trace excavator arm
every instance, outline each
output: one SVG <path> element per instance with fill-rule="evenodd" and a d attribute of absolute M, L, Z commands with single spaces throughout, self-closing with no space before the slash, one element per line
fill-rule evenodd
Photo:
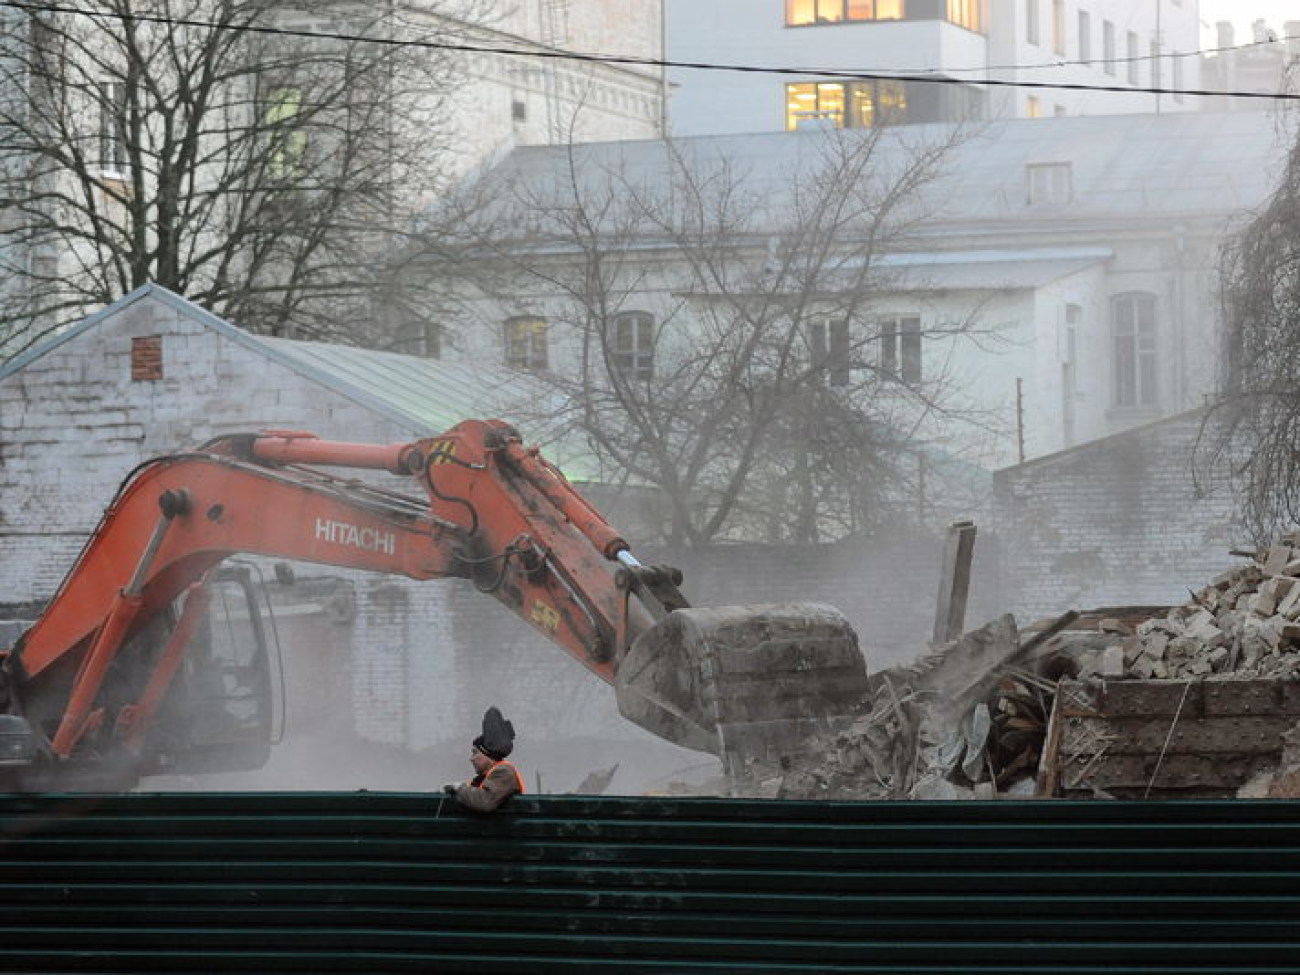
<path fill-rule="evenodd" d="M 771 728 L 847 713 L 865 689 L 865 670 L 854 633 L 836 610 L 814 605 L 693 610 L 679 589 L 681 573 L 669 567 L 641 565 L 623 539 L 559 472 L 502 421 L 465 421 L 439 437 L 387 446 L 334 442 L 296 431 L 222 437 L 194 451 L 147 461 L 130 474 L 45 612 L 4 657 L 0 739 L 20 718 L 35 741 L 34 753 L 48 771 L 92 766 L 100 755 L 141 753 L 202 618 L 212 583 L 224 562 L 233 555 L 256 555 L 426 579 L 462 577 L 492 596 L 615 688 L 622 714 L 674 743 L 727 755 L 729 735 L 760 741 Z M 356 470 L 384 471 L 420 486 L 423 498 L 358 480 Z"/>

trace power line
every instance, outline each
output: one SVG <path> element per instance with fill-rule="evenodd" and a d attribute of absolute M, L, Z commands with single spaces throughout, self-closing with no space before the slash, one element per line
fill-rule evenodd
<path fill-rule="evenodd" d="M 1180 51 L 1173 50 L 1155 55 L 1141 55 L 1129 57 L 1092 57 L 1085 59 L 1059 59 L 1029 64 L 993 65 L 971 68 L 948 68 L 944 70 L 954 73 L 978 71 L 1004 71 L 1035 70 L 1070 67 L 1089 67 L 1096 64 L 1128 65 L 1148 62 L 1192 58 L 1242 52 L 1252 49 L 1292 41 L 1300 41 L 1300 36 L 1285 36 L 1271 41 L 1259 41 L 1241 45 Z M 925 69 L 931 72 L 939 69 Z"/>
<path fill-rule="evenodd" d="M 460 43 L 406 38 L 393 38 L 272 26 L 233 25 L 195 19 L 136 13 L 123 13 L 49 4 L 38 4 L 16 0 L 0 0 L 0 6 L 35 13 L 60 13 L 95 18 L 159 24 L 170 27 L 192 27 L 213 30 L 236 30 L 248 33 L 335 40 L 392 47 L 408 47 L 460 52 L 626 66 L 777 75 L 855 80 L 898 81 L 944 85 L 980 85 L 995 87 L 1260 99 L 1279 101 L 1300 101 L 1300 94 L 1178 88 L 1154 86 L 1134 86 L 980 78 L 958 79 L 944 76 L 895 72 L 764 66 L 688 61 L 539 49 L 527 50 L 497 45 Z"/>

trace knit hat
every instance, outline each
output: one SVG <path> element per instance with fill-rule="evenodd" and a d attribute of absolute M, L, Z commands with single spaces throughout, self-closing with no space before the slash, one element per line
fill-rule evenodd
<path fill-rule="evenodd" d="M 515 733 L 512 723 L 504 718 L 497 707 L 491 705 L 485 713 L 482 722 L 482 734 L 473 741 L 473 747 L 495 760 L 502 760 L 512 752 Z"/>

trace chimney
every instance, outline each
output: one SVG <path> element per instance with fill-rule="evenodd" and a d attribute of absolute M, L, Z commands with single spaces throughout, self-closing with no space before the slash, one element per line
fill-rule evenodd
<path fill-rule="evenodd" d="M 1283 31 L 1285 42 L 1286 62 L 1292 63 L 1300 60 L 1300 20 L 1288 20 L 1283 25 Z"/>

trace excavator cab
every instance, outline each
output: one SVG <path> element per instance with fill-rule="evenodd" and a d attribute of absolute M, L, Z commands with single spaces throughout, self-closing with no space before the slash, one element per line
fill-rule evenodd
<path fill-rule="evenodd" d="M 242 565 L 223 566 L 210 586 L 211 601 L 192 638 L 181 667 L 172 682 L 146 744 L 147 759 L 141 774 L 182 774 L 255 770 L 266 764 L 276 732 L 275 692 L 279 673 L 272 665 L 278 656 L 273 627 L 268 627 L 268 610 L 261 605 L 251 569 Z"/>
<path fill-rule="evenodd" d="M 0 715 L 0 790 L 35 790 L 116 791 L 132 788 L 143 775 L 252 770 L 266 764 L 275 730 L 276 646 L 248 567 L 222 567 L 203 583 L 154 613 L 131 633 L 104 676 L 91 725 L 73 755 L 62 762 L 51 756 L 48 741 L 58 727 L 70 678 L 78 661 L 70 656 L 40 682 L 27 682 L 21 690 L 19 711 Z M 149 704 L 158 673 L 171 652 L 179 664 L 156 704 Z M 6 689 L 15 704 L 11 676 L 6 672 Z M 192 616 L 192 628 L 181 623 Z"/>

